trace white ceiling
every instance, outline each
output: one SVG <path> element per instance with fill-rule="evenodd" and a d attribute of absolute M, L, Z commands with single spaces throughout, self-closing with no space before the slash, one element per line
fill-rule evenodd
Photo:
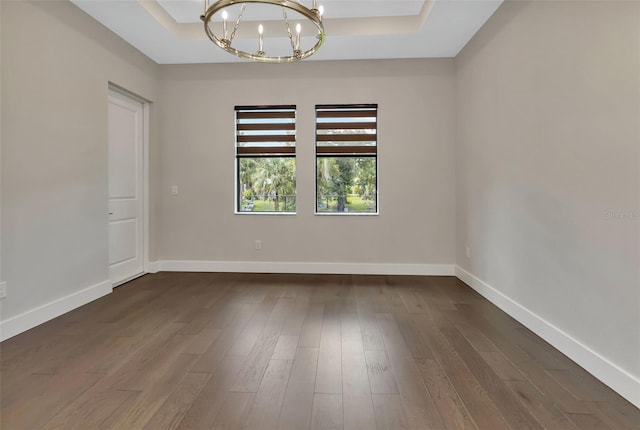
<path fill-rule="evenodd" d="M 327 39 L 320 50 L 306 61 L 315 60 L 455 57 L 504 0 L 317 0 L 325 9 L 323 19 Z M 70 0 L 77 6 L 159 64 L 204 63 L 219 63 L 245 61 L 225 52 L 213 44 L 206 36 L 200 17 L 203 11 L 204 0 Z M 237 36 L 239 43 L 255 42 L 247 30 L 254 32 L 260 19 L 280 19 L 272 16 L 261 17 L 260 5 L 249 4 L 242 23 L 255 20 L 254 25 L 248 24 L 241 26 Z M 265 45 L 286 42 L 286 39 L 276 38 L 269 39 L 269 32 L 265 30 Z M 300 0 L 309 8 L 312 0 Z"/>

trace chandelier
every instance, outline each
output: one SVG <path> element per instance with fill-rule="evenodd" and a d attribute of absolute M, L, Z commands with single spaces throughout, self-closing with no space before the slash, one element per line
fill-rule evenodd
<path fill-rule="evenodd" d="M 278 63 L 292 62 L 306 58 L 315 53 L 323 44 L 325 37 L 324 27 L 322 21 L 323 8 L 317 6 L 317 0 L 312 0 L 312 7 L 308 8 L 296 1 L 286 0 L 219 0 L 209 6 L 209 0 L 204 1 L 204 14 L 200 17 L 204 24 L 206 34 L 217 46 L 234 55 L 259 62 Z M 264 42 L 267 35 L 269 44 Z"/>

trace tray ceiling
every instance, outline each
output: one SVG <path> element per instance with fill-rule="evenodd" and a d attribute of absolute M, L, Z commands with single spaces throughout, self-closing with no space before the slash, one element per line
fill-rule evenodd
<path fill-rule="evenodd" d="M 437 0 L 433 1 L 411 0 L 318 0 L 325 8 L 324 21 L 327 38 L 324 45 L 319 52 L 307 60 L 379 59 L 455 57 L 459 52 L 501 4 L 503 0 Z M 206 36 L 199 18 L 203 10 L 203 1 L 197 0 L 70 0 L 77 6 L 159 64 L 206 63 L 219 63 L 245 61 L 228 54 L 214 45 Z M 245 15 L 245 21 L 279 19 L 268 14 L 269 10 L 263 6 L 252 4 Z M 256 36 L 239 31 L 237 38 L 241 39 Z M 302 0 L 303 4 L 310 6 L 311 0 Z"/>

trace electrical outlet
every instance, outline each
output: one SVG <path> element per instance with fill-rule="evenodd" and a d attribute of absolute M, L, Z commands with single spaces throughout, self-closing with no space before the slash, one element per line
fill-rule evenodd
<path fill-rule="evenodd" d="M 178 187 L 177 185 L 173 185 L 171 188 L 171 194 L 173 195 L 177 195 L 178 193 Z"/>
<path fill-rule="evenodd" d="M 466 249 L 466 254 L 467 258 L 471 258 L 471 251 L 470 247 L 467 246 Z"/>
<path fill-rule="evenodd" d="M 261 250 L 261 240 L 255 240 L 255 250 Z"/>
<path fill-rule="evenodd" d="M 6 283 L 5 281 L 1 282 L 0 283 L 0 299 L 6 298 L 7 294 Z"/>

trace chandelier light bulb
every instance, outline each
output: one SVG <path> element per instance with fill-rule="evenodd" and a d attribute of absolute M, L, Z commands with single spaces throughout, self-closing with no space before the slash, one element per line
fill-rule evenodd
<path fill-rule="evenodd" d="M 226 10 L 223 10 L 222 14 L 223 24 L 223 40 L 226 40 L 227 38 L 227 24 L 228 14 Z"/>
<path fill-rule="evenodd" d="M 300 43 L 301 29 L 301 25 L 299 22 L 296 26 L 296 34 L 297 32 L 296 41 L 295 50 L 300 50 Z"/>
<path fill-rule="evenodd" d="M 264 29 L 262 24 L 261 23 L 258 27 L 259 38 L 258 43 L 258 55 L 264 55 L 263 36 Z"/>
<path fill-rule="evenodd" d="M 324 6 L 322 5 L 320 5 L 318 9 L 319 15 L 322 16 L 323 16 L 324 12 Z"/>

